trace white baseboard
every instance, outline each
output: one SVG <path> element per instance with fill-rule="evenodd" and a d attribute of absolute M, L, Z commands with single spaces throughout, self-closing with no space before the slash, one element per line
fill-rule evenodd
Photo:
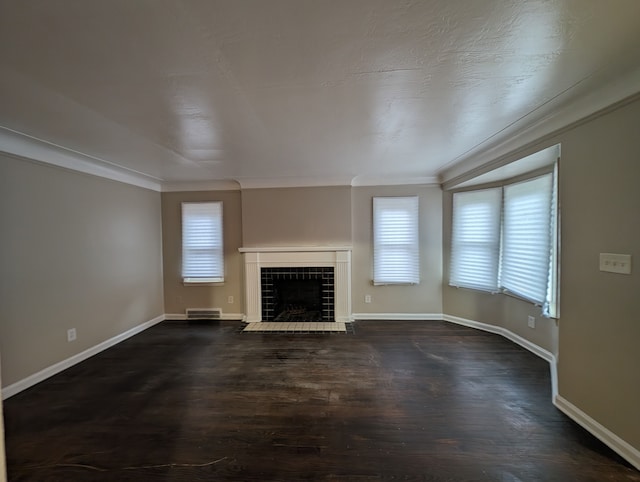
<path fill-rule="evenodd" d="M 440 313 L 353 313 L 352 317 L 354 321 L 360 320 L 367 321 L 378 320 L 401 321 L 438 321 L 442 320 L 453 323 L 500 335 L 519 345 L 548 362 L 550 366 L 552 389 L 552 401 L 557 396 L 557 366 L 556 357 L 550 352 L 521 337 L 507 329 L 493 325 L 459 317 Z"/>
<path fill-rule="evenodd" d="M 353 313 L 353 320 L 430 321 L 441 320 L 500 335 L 519 345 L 550 363 L 553 401 L 556 407 L 603 442 L 622 457 L 640 470 L 640 452 L 628 443 L 590 417 L 585 413 L 558 394 L 557 387 L 557 371 L 556 358 L 553 354 L 508 330 L 504 328 L 476 321 L 445 314 L 375 313 Z M 186 320 L 186 314 L 166 314 L 154 318 L 82 352 L 42 370 L 28 377 L 2 389 L 2 398 L 6 399 L 127 339 L 165 320 Z M 228 313 L 222 315 L 221 320 L 245 320 L 245 315 Z"/>
<path fill-rule="evenodd" d="M 126 331 L 62 361 L 48 367 L 24 379 L 2 388 L 2 398 L 6 399 L 18 393 L 31 387 L 40 382 L 97 354 L 149 328 L 161 322 L 165 319 L 165 315 L 161 315 L 152 319 Z"/>
<path fill-rule="evenodd" d="M 557 363 L 555 355 L 550 352 L 527 340 L 505 328 L 480 322 L 451 315 L 444 314 L 442 319 L 445 321 L 500 335 L 517 344 L 543 359 L 550 364 L 550 371 L 552 390 L 552 400 L 555 400 L 558 392 L 557 385 Z"/>
<path fill-rule="evenodd" d="M 364 321 L 373 321 L 377 320 L 386 321 L 434 321 L 443 319 L 443 315 L 439 313 L 368 313 L 353 313 L 351 318 L 355 321 L 361 320 Z"/>
<path fill-rule="evenodd" d="M 640 470 L 640 452 L 628 443 L 590 417 L 585 413 L 558 394 L 557 369 L 557 360 L 553 354 L 504 328 L 445 314 L 442 318 L 446 321 L 501 335 L 549 362 L 550 366 L 552 389 L 552 400 L 555 406 L 630 463 Z"/>
<path fill-rule="evenodd" d="M 222 313 L 219 320 L 228 321 L 245 321 L 246 315 L 239 313 Z M 186 314 L 165 314 L 165 320 L 170 321 L 184 321 L 188 319 Z"/>
<path fill-rule="evenodd" d="M 636 449 L 628 443 L 593 419 L 577 407 L 559 395 L 554 398 L 554 405 L 560 410 L 604 443 L 639 470 L 640 470 L 640 451 Z"/>

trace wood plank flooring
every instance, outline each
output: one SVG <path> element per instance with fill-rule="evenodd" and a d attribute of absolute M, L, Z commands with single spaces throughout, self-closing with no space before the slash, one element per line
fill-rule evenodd
<path fill-rule="evenodd" d="M 549 364 L 501 337 L 442 322 L 366 322 L 356 323 L 354 334 L 271 334 L 241 333 L 241 323 L 229 322 L 204 323 L 164 322 L 4 402 L 9 481 L 291 481 L 314 480 L 357 481 L 394 480 L 450 481 L 640 481 L 639 473 L 551 405 Z"/>

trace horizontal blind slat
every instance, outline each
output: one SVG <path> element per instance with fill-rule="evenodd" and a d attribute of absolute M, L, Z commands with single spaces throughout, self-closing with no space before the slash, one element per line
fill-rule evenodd
<path fill-rule="evenodd" d="M 547 297 L 549 274 L 549 263 L 551 252 L 551 227 L 553 177 L 551 173 L 537 178 L 505 186 L 504 191 L 503 251 L 500 278 L 500 285 L 509 291 L 540 304 L 544 303 Z"/>
<path fill-rule="evenodd" d="M 453 211 L 450 274 L 450 285 L 493 291 L 497 289 L 499 247 L 500 243 L 500 218 L 501 188 L 494 188 L 476 191 L 455 193 L 453 197 Z"/>
<path fill-rule="evenodd" d="M 213 279 L 223 279 L 224 273 L 222 218 L 222 202 L 206 202 L 202 203 L 182 203 L 182 278 L 196 279 L 200 278 Z"/>
<path fill-rule="evenodd" d="M 383 284 L 419 283 L 419 271 L 418 196 L 410 197 L 373 197 L 374 253 L 373 282 Z"/>

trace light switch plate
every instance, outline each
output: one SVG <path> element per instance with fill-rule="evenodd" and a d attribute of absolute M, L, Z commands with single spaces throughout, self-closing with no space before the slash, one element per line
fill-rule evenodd
<path fill-rule="evenodd" d="M 625 254 L 604 253 L 600 253 L 599 265 L 601 271 L 623 274 L 631 274 L 631 255 Z"/>

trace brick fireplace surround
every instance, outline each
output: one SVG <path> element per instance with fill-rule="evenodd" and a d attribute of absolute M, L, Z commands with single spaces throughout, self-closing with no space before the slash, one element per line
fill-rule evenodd
<path fill-rule="evenodd" d="M 351 247 L 248 247 L 238 250 L 243 253 L 245 268 L 245 309 L 248 323 L 262 321 L 261 274 L 261 268 L 333 267 L 334 273 L 334 307 L 335 321 L 344 322 L 351 322 Z"/>

